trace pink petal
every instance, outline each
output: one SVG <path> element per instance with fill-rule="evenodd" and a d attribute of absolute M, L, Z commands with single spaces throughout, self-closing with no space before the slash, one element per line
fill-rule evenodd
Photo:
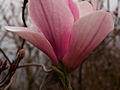
<path fill-rule="evenodd" d="M 98 8 L 98 2 L 97 1 L 99 0 L 91 0 L 91 2 L 93 6 L 93 7 L 96 11 Z"/>
<path fill-rule="evenodd" d="M 72 0 L 65 0 L 65 1 L 69 7 L 74 17 L 74 21 L 78 20 L 79 18 L 79 11 L 78 7 L 77 2 L 76 2 Z"/>
<path fill-rule="evenodd" d="M 58 63 L 58 61 L 56 57 L 52 47 L 49 43 L 46 38 L 45 38 L 38 32 L 34 30 L 22 27 L 12 27 L 6 26 L 8 27 L 4 27 L 9 31 L 14 32 L 16 34 L 20 36 L 31 43 L 32 44 L 36 47 L 42 51 L 50 57 L 54 65 L 57 65 Z"/>
<path fill-rule="evenodd" d="M 41 29 L 43 33 L 48 40 L 52 46 L 55 52 L 55 53 L 59 60 L 63 58 L 64 54 L 65 54 L 68 47 L 69 39 L 70 36 L 73 23 L 73 18 L 72 14 L 70 10 L 66 4 L 64 0 L 30 0 L 29 3 L 29 12 L 31 19 L 36 26 L 37 26 L 40 31 Z"/>
<path fill-rule="evenodd" d="M 108 35 L 108 33 L 112 31 L 114 26 L 113 19 L 110 13 L 102 11 L 97 11 L 87 16 L 80 18 L 73 26 L 73 28 L 71 38 L 70 45 L 68 49 L 68 51 L 63 60 L 64 63 L 68 71 L 71 71 L 78 67 L 82 62 L 86 56 L 88 56 L 89 53 L 100 44 L 101 41 L 105 39 L 104 38 Z"/>
<path fill-rule="evenodd" d="M 83 1 L 79 3 L 79 11 L 80 17 L 86 16 L 86 15 L 90 14 L 95 11 L 93 7 L 90 3 L 86 1 Z"/>

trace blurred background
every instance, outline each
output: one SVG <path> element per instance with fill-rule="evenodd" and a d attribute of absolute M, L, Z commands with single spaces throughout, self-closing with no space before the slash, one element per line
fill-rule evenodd
<path fill-rule="evenodd" d="M 71 82 L 72 84 L 73 90 L 120 90 L 120 0 L 98 0 L 99 2 L 98 7 L 99 5 L 99 9 L 104 9 L 102 10 L 108 11 L 112 13 L 114 19 L 115 25 L 114 31 L 110 33 L 102 43 L 86 58 L 84 63 L 75 71 L 72 74 Z M 23 0 L 0 0 L 0 46 L 9 58 L 11 61 L 15 59 L 17 51 L 21 46 L 23 40 L 19 37 L 11 32 L 7 32 L 4 28 L 4 26 L 24 26 L 22 20 L 22 12 Z M 15 75 L 14 81 L 10 87 L 9 90 L 39 90 L 40 85 L 42 81 L 45 76 L 45 72 L 39 67 L 30 67 L 28 68 L 18 69 Z M 38 63 L 43 64 L 48 68 L 50 67 L 51 63 L 49 59 L 46 55 L 29 43 L 25 42 L 24 48 L 25 52 L 25 56 L 23 60 L 22 60 L 20 64 L 31 63 Z M 25 12 L 25 17 L 27 24 L 29 28 L 35 28 L 33 24 L 32 24 L 28 15 L 28 13 L 27 8 Z M 4 61 L 5 57 L 0 53 L 0 59 Z M 51 90 L 60 90 L 56 88 L 54 89 L 48 89 Z M 4 78 L 1 75 L 0 78 Z"/>

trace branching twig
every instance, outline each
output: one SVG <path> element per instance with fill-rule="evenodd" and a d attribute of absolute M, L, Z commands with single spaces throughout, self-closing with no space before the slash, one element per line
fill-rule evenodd
<path fill-rule="evenodd" d="M 8 85 L 12 77 L 15 73 L 18 66 L 21 60 L 22 58 L 23 60 L 23 58 L 25 54 L 24 55 L 24 50 L 22 48 L 18 53 L 16 58 L 10 65 L 7 73 L 4 78 L 3 77 L 1 81 L 0 79 L 0 88 L 4 87 L 4 86 Z M 5 64 L 4 66 L 6 66 Z"/>
<path fill-rule="evenodd" d="M 35 67 L 42 67 L 45 72 L 51 72 L 53 70 L 51 69 L 48 70 L 43 64 L 26 64 L 24 65 L 18 66 L 18 69 L 21 68 L 34 66 Z"/>
<path fill-rule="evenodd" d="M 10 60 L 1 48 L 0 47 L 0 51 L 4 56 L 9 63 L 10 65 L 11 63 L 11 61 Z"/>

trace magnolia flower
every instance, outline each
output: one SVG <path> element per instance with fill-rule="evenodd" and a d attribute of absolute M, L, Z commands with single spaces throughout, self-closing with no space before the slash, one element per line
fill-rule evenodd
<path fill-rule="evenodd" d="M 37 27 L 40 32 L 39 32 L 35 30 L 23 27 L 11 27 L 7 26 L 6 29 L 15 33 L 23 38 L 48 55 L 52 62 L 55 66 L 59 66 L 58 65 L 61 60 L 64 64 L 68 72 L 70 72 L 77 68 L 94 48 L 96 48 L 108 34 L 108 33 L 112 31 L 114 27 L 113 19 L 110 13 L 102 10 L 97 10 L 97 0 L 92 0 L 90 5 L 90 3 L 86 1 L 79 2 L 75 2 L 72 0 L 29 0 L 28 6 L 28 10 L 31 20 L 36 27 Z M 40 31 L 41 32 L 43 33 L 41 35 Z"/>

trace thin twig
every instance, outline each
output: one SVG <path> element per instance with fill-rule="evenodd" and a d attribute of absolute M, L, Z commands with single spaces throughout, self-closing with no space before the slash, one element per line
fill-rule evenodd
<path fill-rule="evenodd" d="M 22 20 L 25 28 L 26 26 L 27 28 L 27 25 L 25 19 L 25 11 L 26 5 L 28 2 L 28 0 L 24 0 L 23 6 L 22 9 Z M 25 42 L 24 38 L 21 45 L 22 46 L 18 49 L 17 53 L 20 49 L 23 49 Z"/>
<path fill-rule="evenodd" d="M 11 63 L 11 62 L 9 58 L 8 57 L 0 47 L 0 51 L 4 56 L 9 63 L 10 65 Z"/>
<path fill-rule="evenodd" d="M 45 72 L 51 72 L 53 70 L 51 69 L 48 70 L 43 64 L 26 64 L 24 65 L 18 66 L 17 70 L 18 69 L 21 68 L 34 66 L 35 67 L 42 67 Z"/>
<path fill-rule="evenodd" d="M 24 0 L 24 1 L 22 9 L 22 18 L 24 26 L 27 27 L 27 25 L 25 19 L 25 11 L 26 5 L 28 2 L 28 0 Z M 24 45 L 25 41 L 24 39 L 23 41 L 20 49 L 22 49 Z"/>
<path fill-rule="evenodd" d="M 12 84 L 14 80 L 14 74 L 11 79 L 9 84 L 3 89 L 6 90 L 12 85 Z"/>
<path fill-rule="evenodd" d="M 28 2 L 28 0 L 24 0 L 23 6 L 22 9 L 22 18 L 24 26 L 27 27 L 26 20 L 25 22 L 25 17 L 24 14 L 25 16 L 25 11 L 26 5 Z"/>
<path fill-rule="evenodd" d="M 9 71 L 4 78 L 0 81 L 0 85 L 1 84 L 4 82 L 5 82 L 5 81 L 9 75 Z"/>
<path fill-rule="evenodd" d="M 22 9 L 22 18 L 24 26 L 27 27 L 27 25 L 25 19 L 25 11 L 26 5 L 28 2 L 28 0 L 24 0 L 23 6 Z M 23 41 L 20 48 L 21 49 L 24 47 L 25 41 L 24 39 Z"/>
<path fill-rule="evenodd" d="M 111 1 L 107 0 L 107 6 L 109 12 L 110 10 L 110 2 Z"/>
<path fill-rule="evenodd" d="M 22 49 L 23 49 L 25 42 L 24 38 L 21 45 L 21 46 L 19 50 Z"/>
<path fill-rule="evenodd" d="M 47 76 L 46 75 L 42 82 L 39 88 L 39 90 L 42 90 L 42 88 L 45 82 Z"/>

